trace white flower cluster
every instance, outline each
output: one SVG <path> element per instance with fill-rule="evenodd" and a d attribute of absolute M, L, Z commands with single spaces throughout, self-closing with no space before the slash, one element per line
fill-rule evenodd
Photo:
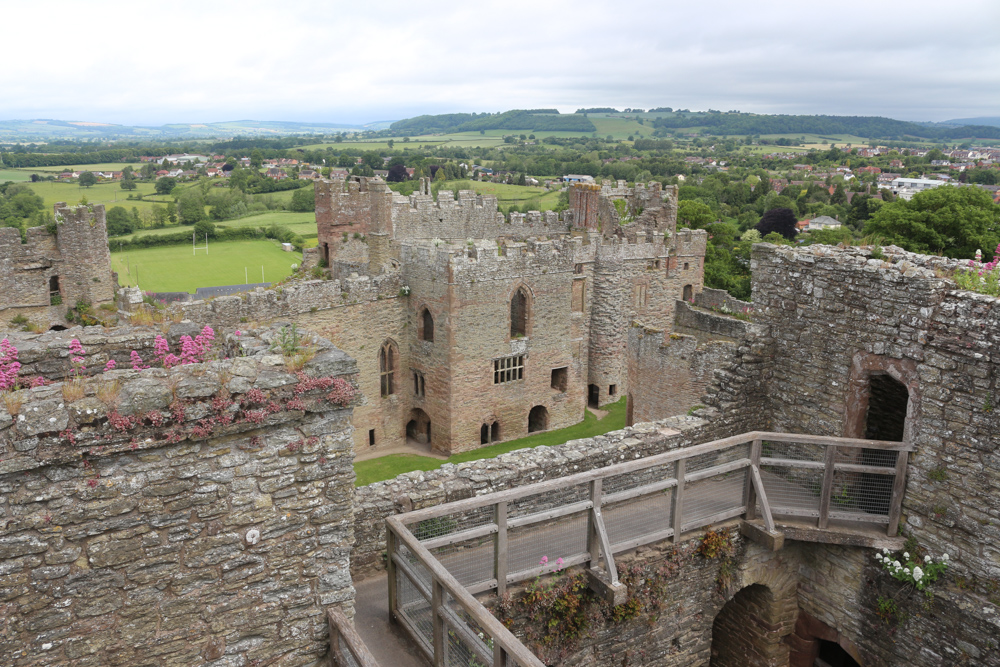
<path fill-rule="evenodd" d="M 913 583 L 917 589 L 922 590 L 928 585 L 937 579 L 938 575 L 948 566 L 949 556 L 946 552 L 937 563 L 928 555 L 923 558 L 923 568 L 911 560 L 909 552 L 903 552 L 902 556 L 904 563 L 891 557 L 888 549 L 883 549 L 881 553 L 876 553 L 875 557 L 885 570 L 898 580 Z"/>

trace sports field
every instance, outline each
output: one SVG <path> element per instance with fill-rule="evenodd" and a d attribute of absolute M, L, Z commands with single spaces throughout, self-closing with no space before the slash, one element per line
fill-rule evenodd
<path fill-rule="evenodd" d="M 315 213 L 310 212 L 306 213 L 279 211 L 275 211 L 236 219 L 215 222 L 217 228 L 242 228 L 247 227 L 266 228 L 274 224 L 287 227 L 293 232 L 302 236 L 317 235 L 317 229 L 315 219 Z M 173 234 L 186 231 L 190 235 L 193 227 L 180 225 L 171 225 L 163 228 L 145 229 L 139 230 L 130 236 L 122 237 L 124 239 L 132 239 L 142 236 L 157 236 Z M 109 240 L 114 246 L 115 237 Z"/>
<path fill-rule="evenodd" d="M 191 245 L 165 246 L 112 253 L 113 268 L 119 274 L 119 285 L 139 286 L 143 291 L 165 292 L 175 291 L 193 293 L 199 287 L 278 281 L 292 273 L 291 265 L 301 263 L 301 253 L 283 251 L 279 243 L 271 240 L 254 241 L 232 241 L 221 243 L 209 242 L 208 253 L 200 249 L 193 255 Z"/>

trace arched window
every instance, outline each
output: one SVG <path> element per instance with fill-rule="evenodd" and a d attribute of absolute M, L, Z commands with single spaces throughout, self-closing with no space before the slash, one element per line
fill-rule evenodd
<path fill-rule="evenodd" d="M 683 287 L 683 297 L 682 297 L 684 301 L 692 301 L 693 295 L 693 286 L 689 284 Z"/>
<path fill-rule="evenodd" d="M 422 325 L 420 335 L 421 340 L 433 342 L 434 338 L 434 323 L 433 318 L 430 312 L 427 308 L 424 308 L 421 317 L 421 321 Z"/>
<path fill-rule="evenodd" d="M 391 395 L 395 393 L 395 376 L 398 353 L 393 342 L 388 341 L 382 345 L 379 354 L 379 367 L 381 383 L 381 394 L 383 397 Z"/>
<path fill-rule="evenodd" d="M 528 298 L 524 289 L 520 288 L 515 293 L 511 300 L 510 307 L 510 334 L 511 338 L 519 338 L 527 335 L 528 305 Z"/>

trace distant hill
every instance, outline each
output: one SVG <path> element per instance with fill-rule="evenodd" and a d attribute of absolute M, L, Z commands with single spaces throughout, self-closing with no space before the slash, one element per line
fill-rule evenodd
<path fill-rule="evenodd" d="M 198 124 L 171 124 L 159 126 L 130 126 L 95 122 L 46 119 L 0 121 L 0 141 L 22 141 L 64 139 L 90 139 L 107 140 L 133 138 L 148 139 L 217 138 L 240 136 L 276 137 L 297 134 L 323 134 L 345 131 L 370 129 L 375 130 L 387 128 L 391 121 L 381 121 L 365 125 L 245 120 Z"/>
<path fill-rule="evenodd" d="M 496 114 L 484 113 L 480 114 L 466 113 L 435 115 L 425 115 L 392 123 L 389 129 L 395 132 L 418 135 L 431 133 L 493 130 L 530 131 L 534 132 L 551 131 L 563 131 L 587 133 L 596 131 L 594 124 L 583 115 L 573 114 L 560 115 L 557 109 L 536 109 L 534 110 L 513 110 Z"/>
<path fill-rule="evenodd" d="M 958 126 L 967 125 L 1000 126 L 1000 117 L 995 116 L 993 117 L 976 117 L 943 121 L 939 124 Z"/>
<path fill-rule="evenodd" d="M 957 127 L 948 125 L 910 122 L 881 117 L 808 115 L 762 115 L 736 112 L 726 113 L 678 113 L 652 121 L 655 128 L 666 130 L 689 128 L 704 128 L 717 135 L 786 134 L 793 136 L 797 134 L 846 134 L 877 139 L 904 140 L 908 138 L 946 140 L 970 138 L 1000 139 L 1000 127 L 984 125 L 964 125 Z"/>

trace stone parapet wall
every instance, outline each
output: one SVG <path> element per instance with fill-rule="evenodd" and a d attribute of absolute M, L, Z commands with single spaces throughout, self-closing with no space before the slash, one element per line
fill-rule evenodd
<path fill-rule="evenodd" d="M 752 324 L 748 321 L 694 307 L 687 302 L 680 300 L 675 303 L 674 332 L 695 336 L 701 342 L 718 339 L 737 341 L 747 336 Z M 699 297 L 695 296 L 695 303 L 699 303 Z M 741 309 L 734 312 L 743 312 Z"/>
<path fill-rule="evenodd" d="M 74 385 L 54 384 L 20 392 L 21 403 L 0 410 L 0 654 L 7 665 L 89 665 L 318 664 L 329 647 L 324 608 L 336 604 L 352 614 L 354 593 L 349 572 L 352 526 L 353 466 L 348 381 L 358 372 L 353 360 L 319 340 L 317 354 L 298 375 L 288 372 L 281 357 L 266 354 L 269 334 L 249 338 L 243 348 L 249 356 L 167 369 L 112 371 Z"/>

